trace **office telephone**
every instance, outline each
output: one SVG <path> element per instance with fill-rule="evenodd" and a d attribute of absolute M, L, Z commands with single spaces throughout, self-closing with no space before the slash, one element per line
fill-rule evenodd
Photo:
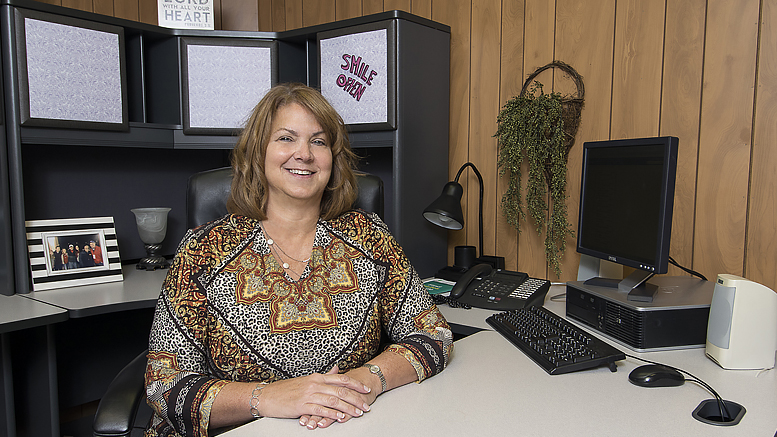
<path fill-rule="evenodd" d="M 503 311 L 518 309 L 530 306 L 542 306 L 546 295 L 551 285 L 549 281 L 530 277 L 525 273 L 492 268 L 490 264 L 478 264 L 469 269 L 452 288 L 450 298 L 461 304 L 479 308 Z"/>

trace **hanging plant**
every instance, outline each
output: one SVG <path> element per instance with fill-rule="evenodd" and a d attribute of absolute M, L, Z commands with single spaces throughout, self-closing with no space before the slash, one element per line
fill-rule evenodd
<path fill-rule="evenodd" d="M 566 191 L 567 158 L 579 125 L 583 104 L 584 90 L 582 78 L 572 67 L 560 61 L 554 62 L 538 69 L 527 78 L 520 95 L 511 99 L 504 105 L 497 118 L 498 164 L 500 177 L 508 176 L 508 187 L 501 200 L 502 210 L 507 222 L 520 232 L 520 222 L 526 220 L 526 213 L 523 208 L 521 189 L 521 168 L 524 158 L 528 161 L 528 173 L 526 191 L 526 207 L 528 214 L 534 222 L 539 236 L 546 229 L 545 248 L 547 265 L 559 276 L 561 275 L 561 260 L 566 248 L 566 237 L 575 235 L 567 218 Z M 560 68 L 575 80 L 578 96 L 564 98 L 558 93 L 545 94 L 541 83 L 533 79 L 547 68 Z"/>

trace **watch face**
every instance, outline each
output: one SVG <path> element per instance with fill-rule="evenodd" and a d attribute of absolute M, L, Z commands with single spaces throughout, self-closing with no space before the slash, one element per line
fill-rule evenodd
<path fill-rule="evenodd" d="M 378 373 L 380 370 L 380 368 L 376 365 L 369 365 L 369 368 L 370 372 L 374 373 Z"/>

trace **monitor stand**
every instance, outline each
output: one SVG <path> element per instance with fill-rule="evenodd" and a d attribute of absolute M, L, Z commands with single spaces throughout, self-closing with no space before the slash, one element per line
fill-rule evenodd
<path fill-rule="evenodd" d="M 580 259 L 577 277 L 577 281 L 585 281 L 591 278 L 597 277 L 608 278 L 623 278 L 623 266 L 612 262 L 584 254 L 580 254 Z"/>
<path fill-rule="evenodd" d="M 621 280 L 619 279 L 614 279 L 597 277 L 591 278 L 585 281 L 585 285 L 590 285 L 613 288 L 618 288 L 620 292 L 627 292 L 627 300 L 632 301 L 649 303 L 653 301 L 653 297 L 658 289 L 657 285 L 647 284 L 647 281 L 654 276 L 654 273 L 637 269 L 625 278 Z"/>

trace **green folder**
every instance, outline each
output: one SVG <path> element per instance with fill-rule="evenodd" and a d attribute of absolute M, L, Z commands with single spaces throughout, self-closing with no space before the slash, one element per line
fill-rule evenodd
<path fill-rule="evenodd" d="M 453 285 L 443 282 L 435 280 L 431 280 L 424 283 L 425 286 L 430 294 L 439 294 L 443 293 L 448 292 L 452 289 Z"/>

